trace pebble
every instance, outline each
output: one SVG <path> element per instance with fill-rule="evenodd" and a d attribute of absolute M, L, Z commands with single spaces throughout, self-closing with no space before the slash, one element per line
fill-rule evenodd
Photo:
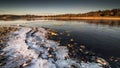
<path fill-rule="evenodd" d="M 51 35 L 55 36 L 59 35 L 58 34 L 54 32 L 50 32 Z"/>
<path fill-rule="evenodd" d="M 70 41 L 74 41 L 74 39 L 70 39 Z"/>
<path fill-rule="evenodd" d="M 55 57 L 51 54 L 47 57 L 51 58 Z"/>
<path fill-rule="evenodd" d="M 105 60 L 101 58 L 97 58 L 96 61 L 101 64 L 104 65 L 108 65 L 108 64 Z"/>

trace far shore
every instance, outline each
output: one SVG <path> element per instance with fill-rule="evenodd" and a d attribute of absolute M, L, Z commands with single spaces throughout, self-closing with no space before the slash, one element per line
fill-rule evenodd
<path fill-rule="evenodd" d="M 6 19 L 1 18 L 0 20 L 6 21 L 10 21 L 21 20 L 26 20 L 30 21 L 35 20 L 120 20 L 120 17 L 83 17 L 77 16 L 79 17 L 75 16 L 43 16 L 39 17 L 30 17 L 32 18 L 27 17 L 23 18 L 25 17 L 21 18 L 16 18 L 18 19 L 10 17 L 8 18 L 4 18 Z"/>
<path fill-rule="evenodd" d="M 47 17 L 48 20 L 120 20 L 120 17 Z M 42 18 L 45 19 L 47 18 Z"/>
<path fill-rule="evenodd" d="M 21 15 L 7 14 L 0 15 L 0 20 L 8 21 L 17 20 L 29 20 L 27 21 L 32 20 L 120 20 L 120 8 L 116 8 L 118 9 L 103 10 L 93 11 L 85 13 L 71 14 L 72 13 L 68 14 L 62 14 L 48 15 L 29 15 L 31 14 Z"/>

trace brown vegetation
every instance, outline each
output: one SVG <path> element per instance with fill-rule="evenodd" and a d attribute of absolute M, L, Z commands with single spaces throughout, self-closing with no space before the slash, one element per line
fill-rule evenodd
<path fill-rule="evenodd" d="M 4 48 L 6 44 L 6 41 L 10 40 L 8 38 L 8 37 L 10 33 L 16 31 L 17 29 L 18 28 L 8 27 L 0 27 L 0 49 Z"/>

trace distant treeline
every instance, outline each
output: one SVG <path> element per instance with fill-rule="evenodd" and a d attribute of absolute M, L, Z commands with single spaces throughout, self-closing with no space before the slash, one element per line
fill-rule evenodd
<path fill-rule="evenodd" d="M 102 10 L 94 11 L 86 13 L 80 14 L 69 14 L 57 15 L 55 16 L 61 17 L 59 16 L 66 17 L 64 16 L 77 17 L 120 17 L 120 9 L 113 9 L 111 10 Z"/>
<path fill-rule="evenodd" d="M 80 14 L 67 14 L 53 15 L 0 15 L 0 20 L 17 20 L 21 19 L 26 20 L 30 20 L 43 19 L 57 19 L 55 20 L 60 19 L 69 19 L 67 20 L 75 18 L 76 20 L 77 18 L 80 19 L 77 17 L 120 17 L 120 9 L 113 9 L 111 10 L 102 10 L 94 11 L 86 13 Z"/>

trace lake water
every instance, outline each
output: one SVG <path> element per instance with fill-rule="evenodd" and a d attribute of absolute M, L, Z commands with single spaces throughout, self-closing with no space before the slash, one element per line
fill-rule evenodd
<path fill-rule="evenodd" d="M 61 40 L 60 41 L 61 45 L 65 46 L 66 45 L 70 43 L 69 40 L 72 39 L 74 39 L 71 41 L 75 40 L 71 44 L 77 43 L 75 45 L 79 46 L 80 45 L 85 45 L 88 49 L 89 50 L 94 52 L 95 53 L 96 53 L 101 56 L 108 57 L 112 57 L 110 56 L 116 57 L 120 57 L 120 21 L 85 21 L 81 20 L 83 21 L 13 21 L 15 22 L 11 21 L 1 21 L 0 24 L 2 26 L 7 26 L 16 25 L 20 24 L 19 25 L 35 27 L 43 27 L 51 29 L 57 31 L 58 34 L 61 34 L 58 36 L 54 36 L 51 38 L 49 38 L 57 41 Z M 70 36 L 68 37 L 64 35 L 66 35 L 69 34 Z"/>
<path fill-rule="evenodd" d="M 61 31 L 69 31 L 69 32 L 74 39 L 77 43 L 86 45 L 86 46 L 91 48 L 93 51 L 102 53 L 103 54 L 113 56 L 119 56 L 120 58 L 120 52 L 119 54 L 120 50 L 120 25 L 118 24 L 116 25 L 112 24 L 112 25 L 108 23 L 108 24 L 99 24 L 99 22 L 97 21 L 98 23 L 96 24 L 95 25 L 96 21 L 92 21 L 92 23 L 89 21 L 30 21 L 32 22 L 26 21 L 13 21 L 15 22 L 11 21 L 12 22 L 8 21 L 2 21 L 1 23 L 0 21 L 0 25 L 6 25 L 6 26 L 10 25 L 14 25 L 18 24 L 27 26 L 38 27 L 43 27 L 50 28 L 54 30 L 56 30 L 60 32 Z M 105 21 L 105 23 L 109 22 L 107 21 Z M 112 21 L 113 23 L 115 22 L 113 21 Z M 120 23 L 119 20 L 118 23 Z"/>

